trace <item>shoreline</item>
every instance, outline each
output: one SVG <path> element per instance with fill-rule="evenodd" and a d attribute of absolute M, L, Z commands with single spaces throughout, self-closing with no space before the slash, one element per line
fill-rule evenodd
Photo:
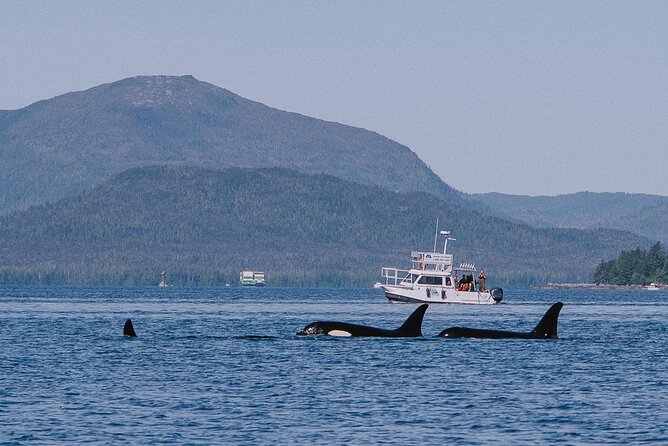
<path fill-rule="evenodd" d="M 536 288 L 543 289 L 580 289 L 603 290 L 643 290 L 650 291 L 646 285 L 618 285 L 606 284 L 584 283 L 546 283 L 548 284 L 537 285 Z M 656 284 L 657 290 L 668 290 L 668 285 L 660 284 Z"/>

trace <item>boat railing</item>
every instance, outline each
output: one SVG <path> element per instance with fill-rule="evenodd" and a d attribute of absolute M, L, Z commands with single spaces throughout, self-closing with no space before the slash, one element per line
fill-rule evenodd
<path fill-rule="evenodd" d="M 455 271 L 462 272 L 475 272 L 477 271 L 476 266 L 475 264 L 469 263 L 461 263 L 458 267 L 454 268 Z"/>
<path fill-rule="evenodd" d="M 453 254 L 445 254 L 433 252 L 429 252 L 411 251 L 411 260 L 415 268 L 426 270 L 430 270 L 443 271 L 452 266 L 453 258 Z"/>
<path fill-rule="evenodd" d="M 412 276 L 409 270 L 395 268 L 383 267 L 381 273 L 381 277 L 385 279 L 385 285 L 392 285 L 396 286 L 401 285 L 407 285 L 412 284 Z"/>

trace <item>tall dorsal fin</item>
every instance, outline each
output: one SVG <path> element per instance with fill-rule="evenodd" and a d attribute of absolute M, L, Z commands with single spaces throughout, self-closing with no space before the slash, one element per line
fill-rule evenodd
<path fill-rule="evenodd" d="M 557 332 L 558 318 L 563 305 L 561 302 L 557 302 L 550 307 L 535 328 L 531 333 L 535 338 L 558 338 Z"/>
<path fill-rule="evenodd" d="M 422 336 L 421 327 L 423 321 L 424 315 L 428 307 L 428 304 L 421 304 L 396 331 L 400 336 L 409 337 L 417 337 Z"/>
<path fill-rule="evenodd" d="M 133 337 L 137 337 L 136 333 L 133 326 L 131 319 L 127 319 L 124 325 L 123 335 L 126 336 Z"/>

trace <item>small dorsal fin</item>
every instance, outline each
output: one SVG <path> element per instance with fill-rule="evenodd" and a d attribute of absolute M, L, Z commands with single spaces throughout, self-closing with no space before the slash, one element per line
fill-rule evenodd
<path fill-rule="evenodd" d="M 537 338 L 558 338 L 557 329 L 559 315 L 564 303 L 557 302 L 550 307 L 532 332 L 532 335 Z"/>
<path fill-rule="evenodd" d="M 422 336 L 421 327 L 425 313 L 428 307 L 428 304 L 423 304 L 418 307 L 396 331 L 400 336 L 411 337 L 417 337 Z"/>
<path fill-rule="evenodd" d="M 124 325 L 123 335 L 126 336 L 133 337 L 137 337 L 136 333 L 133 326 L 131 319 L 127 319 Z"/>

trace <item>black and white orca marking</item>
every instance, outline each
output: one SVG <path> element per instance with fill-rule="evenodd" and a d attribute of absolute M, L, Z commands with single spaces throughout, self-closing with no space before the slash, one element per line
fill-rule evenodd
<path fill-rule="evenodd" d="M 421 304 L 398 329 L 385 329 L 353 324 L 341 322 L 320 321 L 309 324 L 304 329 L 297 333 L 299 335 L 324 335 L 350 337 L 350 336 L 361 337 L 418 337 L 422 336 L 421 327 L 425 312 L 429 304 Z"/>
<path fill-rule="evenodd" d="M 131 320 L 127 319 L 124 325 L 123 334 L 124 336 L 133 337 L 137 337 L 137 335 L 135 331 Z"/>
<path fill-rule="evenodd" d="M 447 338 L 478 338 L 497 339 L 508 338 L 531 339 L 558 339 L 557 330 L 558 318 L 564 303 L 558 302 L 550 307 L 533 331 L 529 332 L 515 332 L 495 330 L 478 329 L 463 327 L 452 327 L 444 330 L 437 336 Z"/>

